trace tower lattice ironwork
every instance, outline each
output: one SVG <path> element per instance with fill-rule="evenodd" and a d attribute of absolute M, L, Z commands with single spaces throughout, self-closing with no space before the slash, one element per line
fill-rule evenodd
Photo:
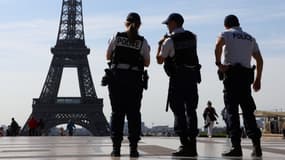
<path fill-rule="evenodd" d="M 56 45 L 51 50 L 53 57 L 42 91 L 38 99 L 33 99 L 33 110 L 31 115 L 37 119 L 42 119 L 45 124 L 43 130 L 46 134 L 51 128 L 60 124 L 64 124 L 71 120 L 76 124 L 83 126 L 96 136 L 104 136 L 109 134 L 109 125 L 103 113 L 103 99 L 97 98 L 95 88 L 92 79 L 87 57 L 90 52 L 90 49 L 86 47 L 85 43 L 82 8 L 82 0 L 63 0 L 62 5 L 62 9 Z M 63 71 L 63 69 L 68 67 L 77 68 L 78 78 L 81 97 L 58 97 L 58 93 Z M 28 120 L 23 128 L 21 135 L 28 135 Z"/>

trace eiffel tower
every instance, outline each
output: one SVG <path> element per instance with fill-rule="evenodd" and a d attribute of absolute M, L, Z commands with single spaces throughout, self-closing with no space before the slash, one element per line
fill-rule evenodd
<path fill-rule="evenodd" d="M 38 99 L 33 99 L 33 103 L 32 105 L 33 109 L 29 118 L 33 116 L 37 119 L 42 119 L 45 125 L 43 131 L 44 133 L 48 134 L 49 129 L 61 124 L 66 124 L 70 119 L 76 124 L 86 128 L 95 136 L 104 136 L 109 135 L 109 125 L 103 113 L 103 99 L 97 98 L 89 67 L 87 56 L 90 52 L 90 49 L 86 47 L 85 43 L 83 22 L 82 5 L 82 0 L 63 0 L 62 9 L 56 45 L 51 50 L 53 57 L 42 91 Z M 57 97 L 64 67 L 77 68 L 79 83 L 81 97 Z M 28 135 L 28 119 L 21 132 L 21 135 Z"/>

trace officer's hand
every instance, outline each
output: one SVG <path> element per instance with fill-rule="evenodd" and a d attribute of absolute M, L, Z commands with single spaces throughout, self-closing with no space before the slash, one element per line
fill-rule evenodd
<path fill-rule="evenodd" d="M 159 39 L 158 45 L 161 46 L 165 39 L 161 39 L 160 41 Z"/>
<path fill-rule="evenodd" d="M 159 40 L 158 45 L 161 46 L 162 44 L 168 36 L 166 35 L 168 34 L 165 35 Z"/>
<path fill-rule="evenodd" d="M 253 88 L 255 92 L 259 91 L 261 87 L 261 80 L 260 79 L 256 79 L 253 84 Z"/>
<path fill-rule="evenodd" d="M 157 61 L 158 64 L 162 64 L 164 62 L 164 58 L 161 56 L 157 55 L 156 57 Z"/>
<path fill-rule="evenodd" d="M 220 66 L 219 64 L 219 71 L 223 72 L 224 73 L 230 68 L 228 67 L 230 66 L 221 64 Z"/>

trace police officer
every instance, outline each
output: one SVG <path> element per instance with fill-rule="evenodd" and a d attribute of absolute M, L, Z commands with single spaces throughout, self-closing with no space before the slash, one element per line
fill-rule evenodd
<path fill-rule="evenodd" d="M 183 25 L 184 21 L 183 17 L 177 13 L 173 13 L 162 23 L 167 25 L 170 35 L 165 37 L 159 41 L 159 45 L 157 55 L 157 63 L 160 64 L 164 63 L 164 68 L 166 72 L 169 77 L 169 89 L 168 98 L 171 110 L 173 111 L 175 120 L 174 127 L 175 132 L 180 138 L 181 145 L 177 152 L 172 153 L 173 156 L 197 156 L 196 142 L 196 138 L 198 133 L 197 122 L 197 115 L 196 111 L 198 102 L 198 94 L 197 83 L 200 83 L 200 67 L 196 49 L 196 35 L 189 31 L 183 29 Z"/>
<path fill-rule="evenodd" d="M 232 147 L 230 151 L 222 154 L 224 156 L 242 156 L 241 141 L 241 133 L 238 106 L 240 105 L 242 112 L 245 127 L 248 137 L 253 141 L 253 149 L 252 156 L 262 157 L 262 152 L 260 143 L 261 133 L 259 129 L 258 129 L 254 113 L 256 106 L 251 93 L 251 85 L 253 82 L 253 89 L 256 91 L 260 90 L 261 86 L 261 80 L 263 64 L 263 60 L 259 49 L 255 39 L 249 34 L 243 31 L 240 27 L 238 18 L 234 15 L 227 15 L 224 20 L 224 25 L 226 29 L 218 38 L 215 50 L 216 64 L 219 70 L 224 76 L 223 80 L 224 88 L 224 101 L 228 116 L 228 127 L 232 144 Z M 251 67 L 251 57 L 255 58 L 257 71 L 255 80 L 254 78 L 254 68 Z M 224 63 L 220 62 L 224 46 Z"/>
<path fill-rule="evenodd" d="M 140 139 L 141 129 L 141 114 L 140 112 L 143 87 L 142 77 L 145 66 L 149 66 L 150 62 L 150 47 L 145 38 L 137 34 L 141 24 L 141 19 L 138 13 L 130 12 L 125 21 L 126 31 L 117 33 L 110 41 L 106 56 L 111 62 L 110 67 L 112 74 L 111 80 L 108 85 L 110 99 L 112 108 L 111 125 L 111 137 L 113 144 L 113 150 L 110 156 L 120 156 L 120 149 L 123 138 L 123 134 L 124 120 L 126 115 L 128 122 L 128 128 L 129 134 L 128 138 L 130 143 L 130 157 L 138 157 L 137 144 Z"/>

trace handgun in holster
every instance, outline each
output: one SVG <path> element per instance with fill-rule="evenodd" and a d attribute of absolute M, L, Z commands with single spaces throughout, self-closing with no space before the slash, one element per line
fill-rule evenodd
<path fill-rule="evenodd" d="M 105 71 L 105 75 L 102 77 L 101 84 L 102 86 L 106 86 L 110 84 L 112 80 L 113 74 L 111 69 L 107 68 L 103 71 Z"/>

